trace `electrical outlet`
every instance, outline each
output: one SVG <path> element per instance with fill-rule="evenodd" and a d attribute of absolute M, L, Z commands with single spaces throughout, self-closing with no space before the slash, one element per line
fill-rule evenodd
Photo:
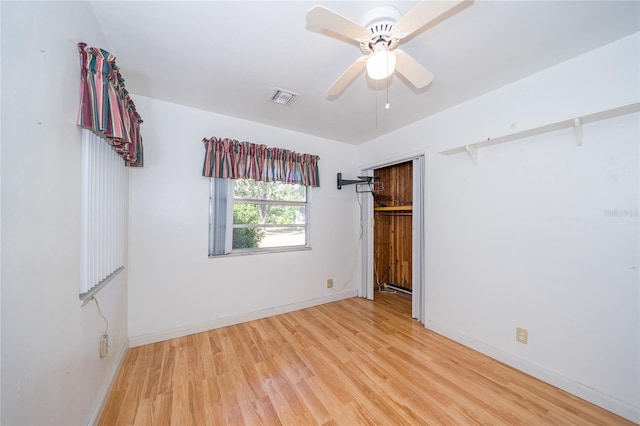
<path fill-rule="evenodd" d="M 524 344 L 528 344 L 528 330 L 523 328 L 517 327 L 516 330 L 516 341 Z"/>
<path fill-rule="evenodd" d="M 333 286 L 333 279 L 327 279 L 326 284 L 327 288 L 332 288 Z"/>

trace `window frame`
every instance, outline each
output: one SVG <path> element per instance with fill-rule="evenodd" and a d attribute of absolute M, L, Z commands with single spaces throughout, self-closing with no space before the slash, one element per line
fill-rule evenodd
<path fill-rule="evenodd" d="M 209 240 L 208 257 L 215 258 L 243 255 L 311 250 L 311 208 L 312 186 L 305 186 L 305 201 L 275 200 L 245 199 L 237 199 L 233 196 L 234 179 L 218 179 L 218 189 L 227 192 L 224 201 L 220 198 L 220 202 L 226 202 L 225 211 L 216 212 L 216 178 L 210 178 L 209 211 Z M 278 205 L 305 206 L 305 224 L 262 224 L 258 225 L 248 224 L 233 224 L 233 207 L 237 204 L 257 204 Z M 302 245 L 279 246 L 275 247 L 232 248 L 233 230 L 243 228 L 304 228 L 306 242 Z M 215 253 L 214 242 L 217 237 L 215 230 L 224 227 L 224 249 L 222 253 Z M 221 226 L 215 224 L 215 216 L 224 217 L 225 225 Z M 218 238 L 218 244 L 222 242 L 222 237 Z M 217 247 L 220 252 L 221 247 Z"/>

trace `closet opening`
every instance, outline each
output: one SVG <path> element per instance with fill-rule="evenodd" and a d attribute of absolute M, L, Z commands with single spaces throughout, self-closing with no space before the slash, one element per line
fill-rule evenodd
<path fill-rule="evenodd" d="M 383 292 L 401 293 L 408 296 L 412 296 L 412 215 L 413 205 L 412 170 L 412 162 L 405 162 L 395 165 L 374 169 L 375 180 L 383 183 L 381 190 L 372 193 L 373 200 L 374 220 L 373 244 L 374 250 L 374 291 Z"/>
<path fill-rule="evenodd" d="M 381 182 L 381 188 L 371 193 L 368 204 L 367 215 L 369 225 L 365 240 L 366 252 L 364 258 L 366 280 L 367 284 L 366 293 L 368 298 L 391 303 L 409 316 L 424 322 L 424 279 L 423 232 L 424 156 L 382 165 L 365 170 L 369 176 L 375 176 L 374 182 Z"/>

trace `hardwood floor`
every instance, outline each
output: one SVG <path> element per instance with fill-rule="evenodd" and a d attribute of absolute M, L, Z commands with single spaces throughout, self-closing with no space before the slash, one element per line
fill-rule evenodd
<path fill-rule="evenodd" d="M 398 294 L 376 293 L 376 302 L 355 298 L 131 349 L 127 354 L 101 417 L 100 425 L 191 425 L 256 425 L 260 424 L 329 425 L 536 425 L 551 424 L 574 425 L 632 425 L 628 421 L 430 331 L 410 318 L 410 299 Z"/>

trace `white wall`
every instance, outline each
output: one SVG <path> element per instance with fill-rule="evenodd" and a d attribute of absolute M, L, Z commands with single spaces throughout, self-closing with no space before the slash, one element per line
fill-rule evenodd
<path fill-rule="evenodd" d="M 360 277 L 355 248 L 359 232 L 354 188 L 335 189 L 335 172 L 356 175 L 356 152 L 362 168 L 428 149 L 427 248 L 428 326 L 563 385 L 581 384 L 584 396 L 640 422 L 640 349 L 638 275 L 639 216 L 607 216 L 606 211 L 638 212 L 638 114 L 585 126 L 584 147 L 576 148 L 571 131 L 561 131 L 482 150 L 480 166 L 473 166 L 467 156 L 443 157 L 436 152 L 514 130 L 639 100 L 638 34 L 358 147 L 136 96 L 147 149 L 144 169 L 130 171 L 130 204 L 129 267 L 97 297 L 110 321 L 112 355 L 101 361 L 97 347 L 104 325 L 93 303 L 81 309 L 77 297 L 79 261 L 80 133 L 74 123 L 78 99 L 78 40 L 108 48 L 88 2 L 31 3 L 2 1 L 1 6 L 2 31 L 1 262 L 1 424 L 83 424 L 90 420 L 126 345 L 128 311 L 128 336 L 140 341 L 268 311 L 325 299 L 357 288 Z M 311 251 L 213 259 L 207 259 L 208 180 L 200 175 L 204 150 L 200 140 L 215 134 L 320 155 L 321 187 L 313 190 L 313 247 Z M 530 333 L 527 347 L 514 342 L 515 326 L 526 327 Z M 325 278 L 334 278 L 336 290 L 325 289 Z"/>
<path fill-rule="evenodd" d="M 347 177 L 355 174 L 356 147 L 324 139 L 139 96 L 134 96 L 137 108 L 145 121 L 145 168 L 130 172 L 129 333 L 132 346 L 197 331 L 283 309 L 288 305 L 300 305 L 339 296 L 343 289 L 353 294 L 359 282 L 357 243 L 359 233 L 357 209 L 354 187 L 336 190 L 336 172 L 343 172 Z M 209 179 L 202 176 L 204 152 L 203 137 L 226 137 L 319 155 L 320 187 L 312 189 L 311 223 L 312 250 L 208 259 L 208 239 Z M 335 289 L 326 289 L 326 278 L 334 278 Z M 274 104 L 286 114 L 286 107 Z"/>
<path fill-rule="evenodd" d="M 367 167 L 419 151 L 427 151 L 426 204 L 427 326 L 564 388 L 635 421 L 640 421 L 640 303 L 638 266 L 639 257 L 639 117 L 636 113 L 584 126 L 584 146 L 578 148 L 572 128 L 482 149 L 478 166 L 465 154 L 448 157 L 437 152 L 516 131 L 640 100 L 640 36 L 635 34 L 501 89 L 445 111 L 359 147 L 359 166 Z M 523 327 L 529 330 L 528 346 L 515 342 L 515 327 Z"/>
<path fill-rule="evenodd" d="M 2 339 L 1 393 L 2 424 L 87 424 L 95 414 L 96 405 L 105 391 L 126 345 L 126 274 L 122 273 L 97 295 L 102 309 L 110 321 L 111 353 L 105 360 L 99 357 L 99 339 L 106 326 L 93 303 L 81 308 L 78 296 L 80 245 L 80 131 L 74 123 L 79 99 L 79 58 L 76 45 L 79 41 L 108 48 L 88 2 L 10 2 L 2 1 L 2 106 L 1 189 L 2 222 L 1 263 L 2 301 L 1 309 Z"/>
<path fill-rule="evenodd" d="M 2 341 L 1 337 L 2 333 L 2 319 L 1 312 L 2 300 L 1 296 L 2 282 L 2 243 L 1 245 L 2 237 L 2 199 L 1 195 L 2 181 L 2 162 L 0 161 L 0 375 L 2 366 L 1 359 L 2 347 L 1 343 Z M 0 5 L 0 47 L 2 44 L 2 8 Z M 2 387 L 0 384 L 0 423 L 2 418 Z M 0 95 L 2 92 L 2 70 L 0 65 Z M 1 125 L 0 128 L 0 154 L 2 153 L 2 148 Z M 2 115 L 2 103 L 0 100 L 0 118 Z M 1 57 L 0 62 L 1 64 Z"/>

